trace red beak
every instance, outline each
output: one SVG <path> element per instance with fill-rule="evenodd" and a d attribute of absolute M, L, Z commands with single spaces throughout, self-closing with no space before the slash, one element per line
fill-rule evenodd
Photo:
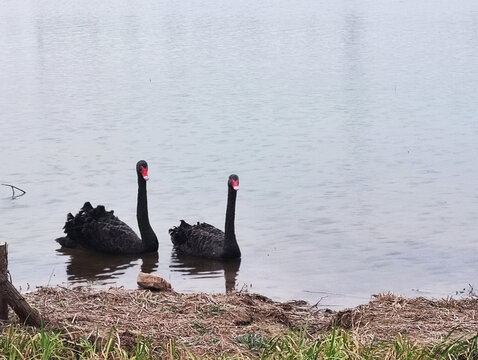
<path fill-rule="evenodd" d="M 239 181 L 237 180 L 233 180 L 232 178 L 231 182 L 232 188 L 237 191 L 239 188 Z"/>
<path fill-rule="evenodd" d="M 146 168 L 142 166 L 141 168 L 141 172 L 143 177 L 145 181 L 149 180 L 148 172 L 148 168 Z"/>

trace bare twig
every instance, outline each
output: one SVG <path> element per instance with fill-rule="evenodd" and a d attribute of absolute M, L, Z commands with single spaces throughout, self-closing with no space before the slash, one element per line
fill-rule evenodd
<path fill-rule="evenodd" d="M 12 189 L 12 200 L 18 197 L 25 195 L 26 191 L 23 190 L 13 185 L 7 184 L 2 184 L 0 185 L 6 186 L 10 186 Z M 22 192 L 23 193 L 19 195 L 15 195 L 15 189 L 16 189 Z"/>

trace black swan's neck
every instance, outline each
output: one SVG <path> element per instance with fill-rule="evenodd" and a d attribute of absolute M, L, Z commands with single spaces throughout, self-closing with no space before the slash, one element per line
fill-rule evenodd
<path fill-rule="evenodd" d="M 225 257 L 235 257 L 240 256 L 240 251 L 236 240 L 235 231 L 235 213 L 236 199 L 237 193 L 230 185 L 228 188 L 228 196 L 226 213 L 225 226 L 225 232 L 224 253 Z"/>
<path fill-rule="evenodd" d="M 138 176 L 138 187 L 137 210 L 137 219 L 141 237 L 144 247 L 144 251 L 157 251 L 158 247 L 158 241 L 156 236 L 153 230 L 150 225 L 149 221 L 147 199 L 146 182 L 139 173 Z"/>

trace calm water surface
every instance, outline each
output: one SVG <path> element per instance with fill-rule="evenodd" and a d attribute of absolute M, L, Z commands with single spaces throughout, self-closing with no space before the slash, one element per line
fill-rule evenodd
<path fill-rule="evenodd" d="M 0 186 L 0 241 L 9 243 L 10 269 L 14 284 L 23 290 L 49 284 L 89 284 L 135 288 L 138 271 L 153 271 L 170 281 L 176 290 L 215 292 L 246 288 L 277 300 L 302 299 L 325 306 L 338 308 L 366 302 L 373 293 L 391 291 L 405 295 L 448 296 L 477 284 L 478 259 L 478 1 L 389 0 L 385 1 L 324 0 L 274 1 L 123 1 L 4 1 L 0 7 L 0 183 L 14 184 L 28 192 L 12 201 L 10 188 Z M 137 231 L 135 162 L 144 158 L 149 162 L 151 179 L 148 184 L 150 219 L 160 241 L 159 256 L 119 257 L 60 250 L 54 239 L 60 236 L 67 212 L 76 212 L 86 200 L 107 206 Z M 226 264 L 175 258 L 167 231 L 180 220 L 205 221 L 223 228 L 228 174 L 235 172 L 241 178 L 236 217 L 236 231 L 243 255 L 241 263 Z"/>

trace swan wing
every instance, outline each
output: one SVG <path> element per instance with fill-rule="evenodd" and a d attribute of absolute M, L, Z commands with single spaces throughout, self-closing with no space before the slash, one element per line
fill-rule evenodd
<path fill-rule="evenodd" d="M 94 209 L 88 201 L 75 216 L 68 214 L 66 224 L 65 222 L 64 230 L 67 235 L 67 240 L 59 243 L 71 247 L 81 247 L 92 248 L 103 252 L 116 253 L 123 253 L 134 252 L 141 244 L 141 240 L 129 226 L 115 216 L 113 211 L 106 211 L 103 205 L 99 205 Z"/>
<path fill-rule="evenodd" d="M 134 252 L 134 248 L 141 246 L 141 240 L 131 228 L 127 224 L 115 217 L 108 217 L 89 222 L 83 227 L 82 232 L 84 237 L 88 243 L 88 245 L 100 251 L 112 253 L 125 253 Z"/>
<path fill-rule="evenodd" d="M 171 238 L 175 247 L 182 253 L 209 258 L 218 258 L 222 255 L 224 248 L 224 232 L 209 224 L 205 223 L 199 223 L 196 225 L 190 225 L 183 221 L 182 221 L 179 227 L 176 227 L 170 230 Z"/>

